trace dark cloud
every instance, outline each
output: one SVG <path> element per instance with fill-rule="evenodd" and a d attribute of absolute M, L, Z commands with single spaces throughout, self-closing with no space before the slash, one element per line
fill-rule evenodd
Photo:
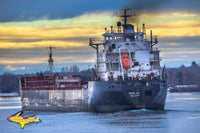
<path fill-rule="evenodd" d="M 122 8 L 130 8 L 135 10 L 138 14 L 143 12 L 150 13 L 172 12 L 175 11 L 200 12 L 200 7 L 199 9 L 200 1 L 198 0 L 143 0 L 101 0 L 97 1 L 91 0 L 71 0 L 73 1 L 65 0 L 1 0 L 0 3 L 0 22 L 19 21 L 30 21 L 47 18 L 48 19 L 61 19 L 70 18 L 87 13 L 109 10 L 113 11 L 114 10 L 118 10 Z"/>
<path fill-rule="evenodd" d="M 70 18 L 89 12 L 93 12 L 97 11 L 108 10 L 119 9 L 123 7 L 123 0 L 103 0 L 99 1 L 89 0 L 1 0 L 0 3 L 0 22 L 17 21 L 30 21 L 44 18 L 44 17 L 48 19 L 59 19 Z"/>
<path fill-rule="evenodd" d="M 126 8 L 128 8 L 136 10 L 136 13 L 140 14 L 141 13 L 157 13 L 155 14 L 164 13 L 180 11 L 189 12 L 200 13 L 200 7 L 199 9 L 200 1 L 198 0 L 129 0 L 128 4 L 127 4 Z"/>
<path fill-rule="evenodd" d="M 160 38 L 159 41 L 159 46 L 158 44 L 159 49 L 161 49 L 162 53 L 161 51 L 162 60 L 161 65 L 167 65 L 167 67 L 178 67 L 182 65 L 180 64 L 183 64 L 187 66 L 190 66 L 192 61 L 197 61 L 195 62 L 200 63 L 199 53 L 200 49 L 200 36 L 195 36 L 197 37 L 170 37 Z"/>
<path fill-rule="evenodd" d="M 11 49 L 12 48 L 6 49 L 0 49 L 0 58 L 6 58 L 20 60 L 25 59 L 42 58 L 48 58 L 48 49 L 44 47 L 39 47 L 41 48 L 29 48 Z M 76 58 L 85 57 L 86 59 L 88 58 L 92 56 L 90 55 L 94 55 L 95 58 L 95 50 L 94 50 L 88 46 L 87 47 L 75 48 L 77 47 L 62 48 L 56 47 L 53 51 L 53 55 L 54 53 L 55 58 L 58 57 L 78 57 Z"/>
<path fill-rule="evenodd" d="M 179 47 L 183 49 L 198 50 L 200 51 L 200 36 L 196 36 L 192 37 L 165 37 L 161 38 L 158 40 L 160 45 L 159 46 L 163 48 L 171 48 L 176 50 L 176 48 L 180 48 Z M 178 45 L 170 45 L 170 43 L 173 43 Z"/>

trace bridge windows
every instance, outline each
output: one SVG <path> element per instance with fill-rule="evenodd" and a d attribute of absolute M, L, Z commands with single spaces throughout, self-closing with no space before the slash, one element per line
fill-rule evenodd
<path fill-rule="evenodd" d="M 110 41 L 115 40 L 120 40 L 124 38 L 121 36 L 105 36 L 105 40 L 109 41 L 110 39 Z"/>

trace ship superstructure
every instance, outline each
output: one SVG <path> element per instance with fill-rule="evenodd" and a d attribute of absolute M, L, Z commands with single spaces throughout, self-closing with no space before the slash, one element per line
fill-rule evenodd
<path fill-rule="evenodd" d="M 160 63 L 161 59 L 159 55 L 160 49 L 152 47 L 158 43 L 157 36 L 152 36 L 152 30 L 150 33 L 150 39 L 147 38 L 146 33 L 145 25 L 143 24 L 143 31 L 136 30 L 135 32 L 134 25 L 127 23 L 127 18 L 131 16 L 127 14 L 127 10 L 125 9 L 122 16 L 124 19 L 124 24 L 121 26 L 121 22 L 117 22 L 118 30 L 114 31 L 112 25 L 110 31 L 105 28 L 105 32 L 103 35 L 104 41 L 101 43 L 94 43 L 92 38 L 90 41 L 90 46 L 96 49 L 97 53 L 96 75 L 96 81 L 89 81 L 88 85 L 88 89 L 89 102 L 92 106 L 90 107 L 98 111 L 108 111 L 141 108 L 164 109 L 165 100 L 166 96 L 166 84 L 165 79 L 164 70 L 161 70 Z M 163 102 L 156 104 L 155 99 Z M 123 27 L 123 31 L 121 33 L 121 27 Z M 104 49 L 99 50 L 101 46 Z M 156 105 L 153 104 L 154 101 Z"/>
<path fill-rule="evenodd" d="M 98 79 L 108 81 L 109 79 L 116 80 L 120 78 L 121 76 L 124 80 L 125 75 L 126 77 L 137 78 L 145 78 L 151 75 L 157 76 L 161 76 L 161 70 L 160 63 L 161 59 L 159 56 L 160 49 L 159 51 L 158 48 L 154 48 L 152 47 L 158 43 L 157 38 L 157 36 L 152 37 L 152 30 L 150 40 L 146 38 L 145 30 L 145 26 L 143 23 L 143 30 L 142 32 L 136 31 L 134 30 L 134 26 L 130 24 L 126 24 L 126 17 L 130 16 L 126 14 L 126 10 L 124 10 L 125 23 L 123 26 L 123 33 L 119 30 L 116 32 L 113 30 L 111 25 L 111 31 L 110 31 L 106 29 L 104 35 L 103 33 L 104 41 L 105 42 L 97 44 L 93 44 L 92 39 L 90 41 L 90 46 L 94 46 L 101 45 L 103 46 L 103 50 L 99 51 L 97 48 L 97 69 Z M 121 24 L 122 23 L 118 22 L 118 29 L 120 29 Z"/>

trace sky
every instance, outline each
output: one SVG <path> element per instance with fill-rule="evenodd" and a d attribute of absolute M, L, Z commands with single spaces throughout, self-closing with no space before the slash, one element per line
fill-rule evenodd
<path fill-rule="evenodd" d="M 48 52 L 47 47 L 51 46 L 56 47 L 53 51 L 54 60 L 54 64 L 56 71 L 60 71 L 62 67 L 73 65 L 78 65 L 81 70 L 94 66 L 95 60 L 95 50 L 88 46 L 90 36 L 91 37 L 101 41 L 101 36 L 104 32 L 105 26 L 109 29 L 112 24 L 117 30 L 116 22 L 121 19 L 116 15 L 119 14 L 119 10 L 124 8 L 131 9 L 135 12 L 136 16 L 127 21 L 140 28 L 143 23 L 145 23 L 147 30 L 147 35 L 149 35 L 150 30 L 153 30 L 153 35 L 157 35 L 159 43 L 156 47 L 160 48 L 162 60 L 161 66 L 165 65 L 168 67 L 178 67 L 183 64 L 190 67 L 192 61 L 200 63 L 200 0 L 75 0 L 71 1 L 67 0 L 0 0 L 0 74 L 7 72 L 18 74 L 33 73 L 47 70 Z"/>

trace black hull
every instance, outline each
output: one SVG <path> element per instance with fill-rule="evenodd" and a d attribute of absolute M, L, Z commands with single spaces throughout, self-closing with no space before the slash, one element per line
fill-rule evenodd
<path fill-rule="evenodd" d="M 153 80 L 137 80 L 115 81 L 89 81 L 88 84 L 88 101 L 89 109 L 90 111 L 101 112 L 109 112 L 126 110 L 143 109 L 143 108 L 157 110 L 164 110 L 167 92 L 166 81 L 164 80 L 157 79 Z"/>

